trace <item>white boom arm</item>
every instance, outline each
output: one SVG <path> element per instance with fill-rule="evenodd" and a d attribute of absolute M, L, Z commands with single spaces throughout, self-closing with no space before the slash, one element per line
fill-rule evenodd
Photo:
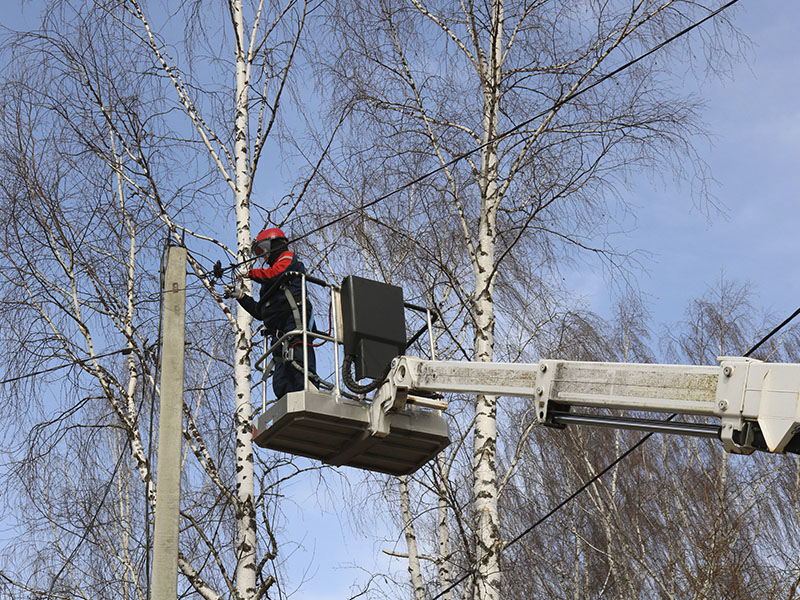
<path fill-rule="evenodd" d="M 402 355 L 394 360 L 389 374 L 373 399 L 373 421 L 377 426 L 374 434 L 379 436 L 381 415 L 404 406 L 413 393 L 462 393 L 528 397 L 534 399 L 538 422 L 549 425 L 585 424 L 719 438 L 728 452 L 748 454 L 757 449 L 778 453 L 787 452 L 800 453 L 800 437 L 793 439 L 800 428 L 800 364 L 767 363 L 742 357 L 722 357 L 719 366 L 697 366 L 587 362 L 544 360 L 536 364 L 482 363 L 426 360 Z M 711 418 L 714 422 L 694 423 L 647 417 L 641 413 L 671 413 L 676 416 L 691 415 Z M 616 409 L 635 413 L 619 417 L 574 410 L 581 408 Z"/>

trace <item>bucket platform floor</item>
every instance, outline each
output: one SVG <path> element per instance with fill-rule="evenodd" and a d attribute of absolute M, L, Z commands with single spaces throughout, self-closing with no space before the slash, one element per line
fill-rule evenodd
<path fill-rule="evenodd" d="M 436 456 L 449 442 L 447 422 L 440 414 L 432 411 L 409 408 L 385 415 L 391 430 L 387 437 L 370 436 L 370 407 L 368 403 L 355 401 L 319 391 L 300 391 L 290 393 L 280 399 L 256 419 L 254 426 L 254 442 L 261 447 L 316 459 L 333 466 L 347 466 L 394 475 L 406 475 L 412 473 Z"/>

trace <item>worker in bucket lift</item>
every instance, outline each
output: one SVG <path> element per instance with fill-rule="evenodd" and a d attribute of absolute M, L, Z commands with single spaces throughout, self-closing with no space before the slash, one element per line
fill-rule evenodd
<path fill-rule="evenodd" d="M 271 346 L 285 333 L 302 328 L 302 279 L 297 274 L 306 272 L 305 266 L 288 247 L 288 238 L 280 228 L 268 228 L 258 234 L 252 245 L 253 256 L 266 261 L 268 268 L 251 268 L 246 276 L 260 284 L 259 301 L 246 294 L 240 286 L 226 286 L 225 296 L 236 298 L 241 306 L 256 319 L 263 321 L 267 333 L 271 335 Z M 273 350 L 274 371 L 272 377 L 274 394 L 279 398 L 290 392 L 302 390 L 304 386 L 302 336 L 291 338 Z M 309 341 L 307 348 L 309 374 L 315 374 L 316 362 L 313 346 Z M 307 316 L 309 331 L 313 330 L 312 305 L 307 299 Z"/>

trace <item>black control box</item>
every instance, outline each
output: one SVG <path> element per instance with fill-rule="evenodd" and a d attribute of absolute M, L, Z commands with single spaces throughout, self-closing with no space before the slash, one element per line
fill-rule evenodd
<path fill-rule="evenodd" d="M 406 347 L 406 333 L 403 292 L 403 288 L 355 276 L 348 276 L 343 280 L 341 288 L 341 301 L 343 328 L 343 341 L 345 354 L 355 356 L 355 375 L 357 380 L 365 378 L 377 379 L 383 376 L 392 359 L 405 353 Z"/>

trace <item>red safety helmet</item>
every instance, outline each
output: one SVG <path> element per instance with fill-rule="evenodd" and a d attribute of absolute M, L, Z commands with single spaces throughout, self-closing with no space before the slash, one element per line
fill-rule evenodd
<path fill-rule="evenodd" d="M 280 228 L 271 228 L 261 231 L 253 242 L 251 249 L 254 256 L 268 256 L 279 244 L 285 246 L 288 242 L 286 235 Z M 278 241 L 278 243 L 273 242 L 273 240 Z"/>

